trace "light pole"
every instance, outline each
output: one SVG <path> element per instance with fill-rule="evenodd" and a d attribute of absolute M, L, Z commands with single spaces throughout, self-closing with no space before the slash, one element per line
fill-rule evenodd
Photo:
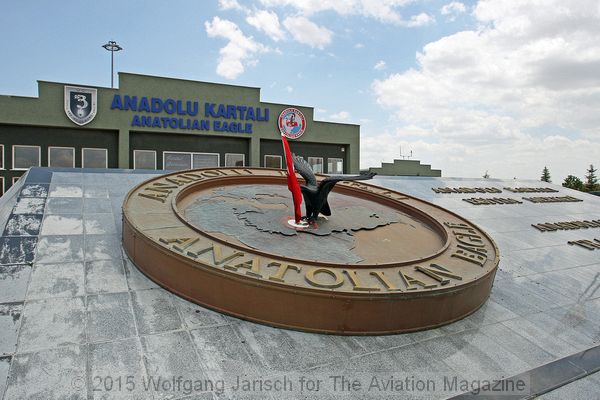
<path fill-rule="evenodd" d="M 106 50 L 111 52 L 111 88 L 114 88 L 114 71 L 113 73 L 114 67 L 114 52 L 117 51 L 123 50 L 123 48 L 119 45 L 118 45 L 116 41 L 109 41 L 109 42 L 101 46 Z"/>

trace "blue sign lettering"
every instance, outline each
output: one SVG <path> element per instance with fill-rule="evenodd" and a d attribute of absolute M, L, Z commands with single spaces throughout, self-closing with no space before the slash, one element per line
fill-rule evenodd
<path fill-rule="evenodd" d="M 112 102 L 111 107 L 111 109 L 117 109 L 122 110 L 122 105 L 121 96 L 119 95 L 115 95 Z"/>
<path fill-rule="evenodd" d="M 138 111 L 142 111 L 149 112 L 151 111 L 150 105 L 148 101 L 147 97 L 142 97 L 139 103 Z"/>
<path fill-rule="evenodd" d="M 127 96 L 124 96 L 123 107 L 126 111 L 127 110 L 137 111 L 137 96 L 135 96 L 131 97 L 126 95 Z"/>
<path fill-rule="evenodd" d="M 151 101 L 151 111 L 154 113 L 159 113 L 162 111 L 163 107 L 163 103 L 161 99 L 159 98 L 152 98 Z"/>
<path fill-rule="evenodd" d="M 205 102 L 204 107 L 204 116 L 208 119 L 178 118 L 173 116 L 183 116 L 196 117 L 199 112 L 199 101 L 152 97 L 151 98 L 117 94 L 112 98 L 111 110 L 131 111 L 139 113 L 165 114 L 169 116 L 156 116 L 136 114 L 132 117 L 131 126 L 136 127 L 195 130 L 206 131 L 212 130 L 218 132 L 243 133 L 252 133 L 252 123 L 235 121 L 269 121 L 269 108 L 265 108 L 230 104 L 220 104 Z"/>
<path fill-rule="evenodd" d="M 174 113 L 176 108 L 176 104 L 175 100 L 171 99 L 168 99 L 163 103 L 164 111 L 169 114 L 173 114 Z"/>

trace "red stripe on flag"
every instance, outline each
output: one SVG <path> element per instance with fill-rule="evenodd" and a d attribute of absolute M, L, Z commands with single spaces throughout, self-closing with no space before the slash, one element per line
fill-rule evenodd
<path fill-rule="evenodd" d="M 281 135 L 286 161 L 287 178 L 288 184 L 288 188 L 292 194 L 293 204 L 294 202 L 294 208 L 295 222 L 299 224 L 301 217 L 301 210 L 302 196 L 300 186 L 296 177 L 294 168 L 293 163 L 292 155 L 286 137 Z"/>

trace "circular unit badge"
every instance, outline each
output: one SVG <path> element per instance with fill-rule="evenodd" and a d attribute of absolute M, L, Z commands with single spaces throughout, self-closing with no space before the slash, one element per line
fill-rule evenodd
<path fill-rule="evenodd" d="M 202 306 L 244 319 L 279 327 L 314 332 L 355 335 L 385 334 L 421 330 L 447 324 L 467 316 L 484 304 L 490 293 L 499 260 L 498 250 L 492 239 L 478 227 L 464 218 L 440 207 L 408 195 L 359 181 L 344 181 L 337 184 L 328 199 L 332 214 L 327 218 L 319 217 L 314 227 L 297 231 L 285 223 L 294 213 L 284 170 L 240 167 L 181 171 L 153 178 L 135 187 L 128 193 L 123 206 L 123 245 L 129 257 L 144 274 L 166 289 Z M 318 182 L 326 176 L 317 175 Z"/>
<path fill-rule="evenodd" d="M 278 118 L 278 126 L 281 134 L 290 139 L 296 139 L 303 135 L 305 131 L 306 127 L 306 121 L 304 116 L 302 112 L 295 108 L 285 108 L 280 114 Z"/>

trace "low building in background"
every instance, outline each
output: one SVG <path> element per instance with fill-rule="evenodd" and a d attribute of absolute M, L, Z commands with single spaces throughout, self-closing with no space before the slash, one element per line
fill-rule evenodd
<path fill-rule="evenodd" d="M 382 163 L 382 167 L 370 167 L 367 172 L 374 172 L 379 175 L 392 176 L 412 176 L 435 177 L 441 177 L 441 170 L 437 169 L 432 169 L 430 164 L 423 164 L 418 160 L 396 159 L 391 163 Z"/>

